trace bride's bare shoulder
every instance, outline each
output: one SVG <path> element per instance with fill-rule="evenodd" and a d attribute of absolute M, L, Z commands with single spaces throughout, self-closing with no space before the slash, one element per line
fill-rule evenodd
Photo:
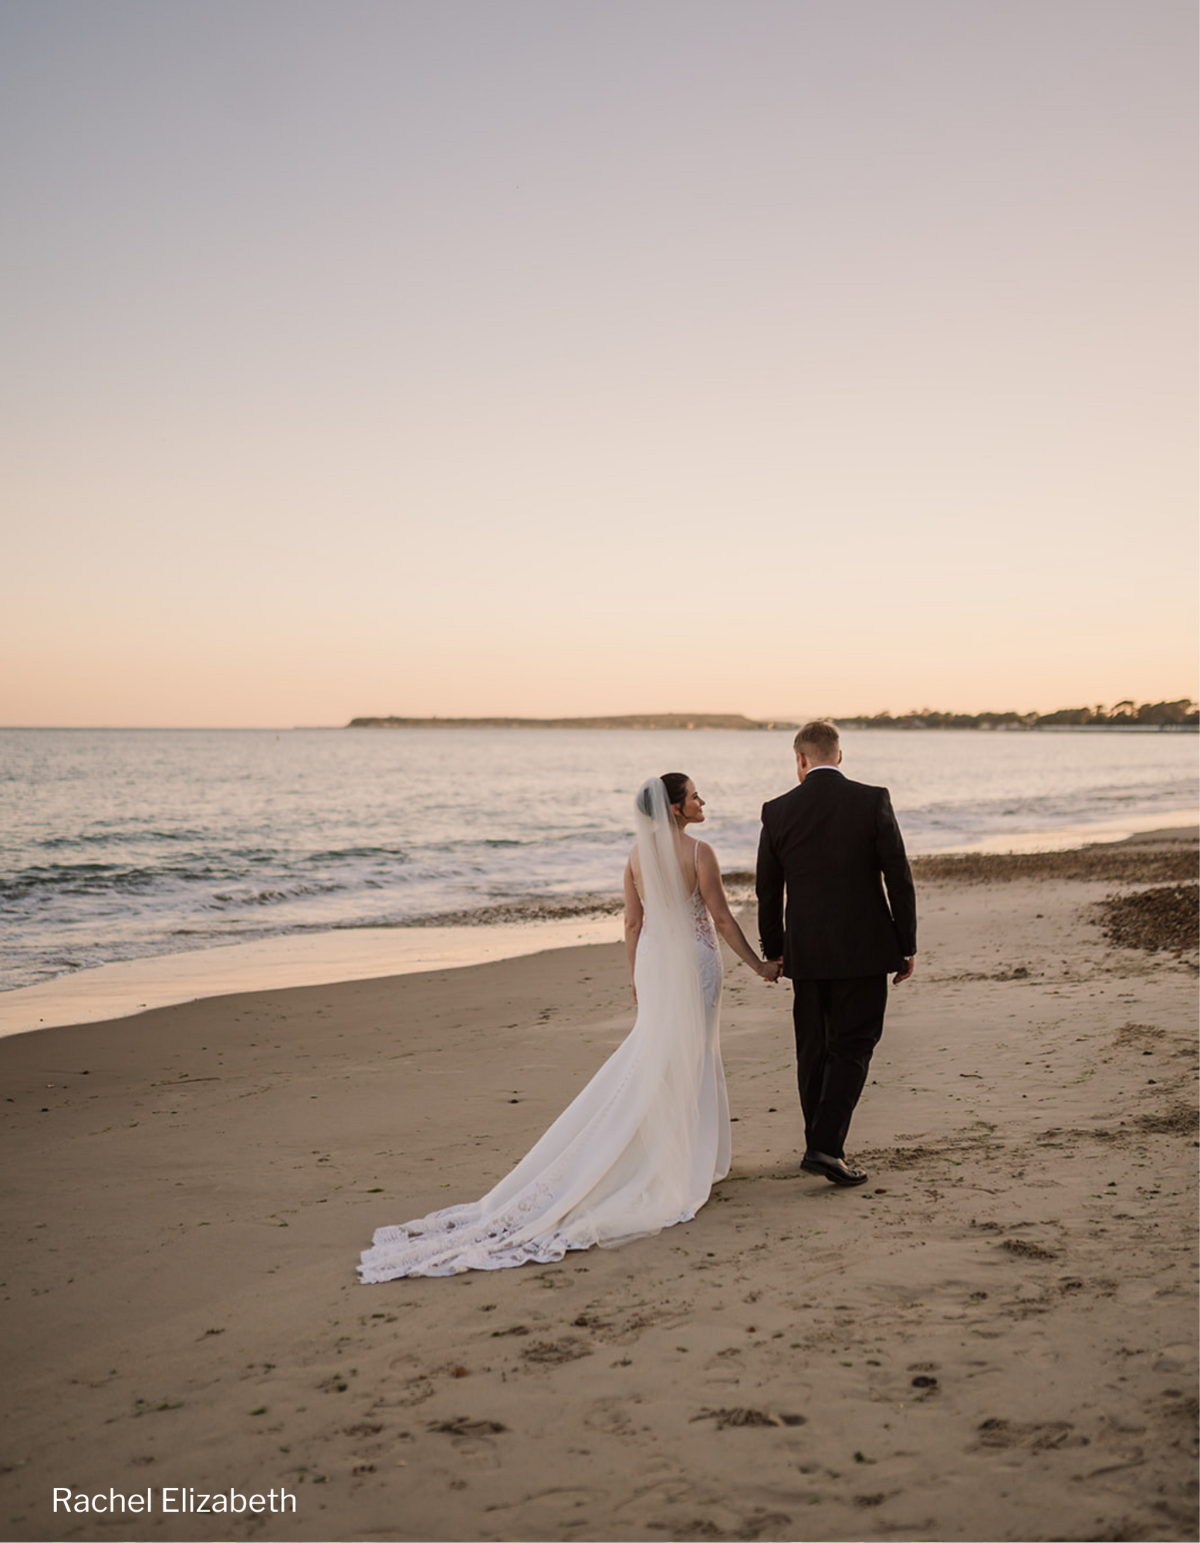
<path fill-rule="evenodd" d="M 708 842 L 696 840 L 696 867 L 702 882 L 721 884 L 721 870 L 715 851 Z"/>

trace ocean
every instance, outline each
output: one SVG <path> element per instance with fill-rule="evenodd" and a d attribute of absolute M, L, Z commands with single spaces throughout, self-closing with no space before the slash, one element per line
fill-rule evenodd
<path fill-rule="evenodd" d="M 708 803 L 705 831 L 727 872 L 753 868 L 760 804 L 795 782 L 790 732 L 450 729 L 245 731 L 241 730 L 0 730 L 0 989 L 19 988 L 103 964 L 260 939 L 343 929 L 577 914 L 615 899 L 632 833 L 632 793 L 646 776 L 676 769 L 691 775 Z M 1037 847 L 1098 838 L 1124 830 L 1195 822 L 1198 738 L 1184 733 L 1072 734 L 850 729 L 842 736 L 848 776 L 889 786 L 910 852 Z"/>

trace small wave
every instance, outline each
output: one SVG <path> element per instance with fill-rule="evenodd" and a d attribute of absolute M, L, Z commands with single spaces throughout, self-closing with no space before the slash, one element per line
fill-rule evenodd
<path fill-rule="evenodd" d="M 110 843 L 114 838 L 108 834 L 80 834 L 69 836 L 47 837 L 34 844 L 38 847 L 50 851 L 69 850 L 94 845 Z"/>
<path fill-rule="evenodd" d="M 73 865 L 54 865 L 28 868 L 0 882 L 0 901 L 16 902 L 60 895 L 97 895 L 109 893 L 142 893 L 168 881 L 187 883 L 208 883 L 228 875 L 212 868 L 135 868 L 103 863 L 81 863 Z"/>
<path fill-rule="evenodd" d="M 306 864 L 318 865 L 326 862 L 345 861 L 368 861 L 382 859 L 407 863 L 412 860 L 408 852 L 402 849 L 385 847 L 360 846 L 308 853 L 302 860 Z"/>
<path fill-rule="evenodd" d="M 234 892 L 214 893 L 203 905 L 203 909 L 222 909 L 229 907 L 269 906 L 314 895 L 339 892 L 347 887 L 340 883 L 321 884 L 303 884 L 277 889 L 268 889 L 245 892 Z"/>
<path fill-rule="evenodd" d="M 47 851 L 68 850 L 100 846 L 110 846 L 134 842 L 140 844 L 168 843 L 172 844 L 187 843 L 200 846 L 211 839 L 210 833 L 196 829 L 166 830 L 118 826 L 113 828 L 79 832 L 68 835 L 43 837 L 32 845 Z"/>

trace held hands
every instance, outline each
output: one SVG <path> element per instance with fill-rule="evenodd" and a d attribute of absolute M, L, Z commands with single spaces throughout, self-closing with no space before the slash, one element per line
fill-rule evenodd
<path fill-rule="evenodd" d="M 755 968 L 756 972 L 763 981 L 768 984 L 776 983 L 782 972 L 782 959 L 756 963 Z"/>

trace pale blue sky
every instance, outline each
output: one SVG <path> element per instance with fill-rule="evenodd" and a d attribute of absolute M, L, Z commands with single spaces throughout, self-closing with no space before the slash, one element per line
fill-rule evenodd
<path fill-rule="evenodd" d="M 852 712 L 920 706 L 1029 708 L 1197 693 L 1195 461 L 1196 17 L 1188 0 L 174 0 L 6 0 L 0 8 L 0 152 L 4 205 L 5 460 L 1 723 L 337 723 L 356 713 Z"/>

